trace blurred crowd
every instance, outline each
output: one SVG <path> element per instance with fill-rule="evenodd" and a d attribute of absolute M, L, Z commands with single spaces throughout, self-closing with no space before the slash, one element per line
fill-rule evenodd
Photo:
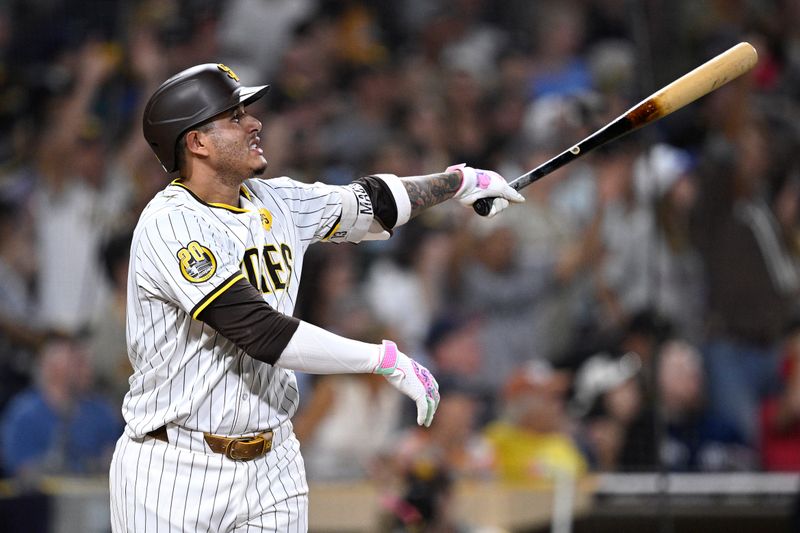
<path fill-rule="evenodd" d="M 527 201 L 488 221 L 457 205 L 441 205 L 399 229 L 390 241 L 311 247 L 295 315 L 343 335 L 366 340 L 395 339 L 403 351 L 426 362 L 442 385 L 442 404 L 431 429 L 417 429 L 401 398 L 374 376 L 301 377 L 303 404 L 295 422 L 311 479 L 390 478 L 399 496 L 391 505 L 404 521 L 444 503 L 424 498 L 428 491 L 443 494 L 453 479 L 476 477 L 518 481 L 593 471 L 670 470 L 675 471 L 800 470 L 800 25 L 798 0 L 539 0 L 372 0 L 9 0 L 0 6 L 0 462 L 6 477 L 56 473 L 102 473 L 110 446 L 121 429 L 119 410 L 129 371 L 125 343 L 125 283 L 131 230 L 144 204 L 169 181 L 141 136 L 141 109 L 149 94 L 169 75 L 199 62 L 224 62 L 248 84 L 271 83 L 272 91 L 251 110 L 262 119 L 269 175 L 340 184 L 370 173 L 428 174 L 458 162 L 498 171 L 510 180 L 571 146 L 661 86 L 743 39 L 757 47 L 760 62 L 751 73 L 654 125 L 592 152 L 524 190 Z"/>

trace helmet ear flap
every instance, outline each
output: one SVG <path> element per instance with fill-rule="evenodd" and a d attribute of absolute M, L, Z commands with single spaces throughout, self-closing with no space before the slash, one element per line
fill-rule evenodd
<path fill-rule="evenodd" d="M 175 144 L 174 153 L 174 162 L 175 170 L 178 171 L 185 168 L 186 160 L 187 159 L 186 152 L 186 136 L 191 130 L 182 133 L 178 138 Z"/>
<path fill-rule="evenodd" d="M 238 76 L 227 66 L 220 64 L 208 63 L 189 68 L 166 80 L 153 94 L 147 102 L 143 116 L 143 132 L 148 144 L 158 158 L 167 173 L 179 170 L 181 157 L 179 141 L 186 132 L 213 117 L 240 104 L 247 105 L 262 97 L 269 90 L 269 85 L 246 87 L 240 85 Z"/>
<path fill-rule="evenodd" d="M 182 134 L 177 140 L 175 144 L 174 151 L 174 163 L 175 171 L 178 171 L 185 167 L 186 160 L 185 147 L 184 138 L 185 140 L 185 134 Z M 168 174 L 172 171 L 167 170 L 166 166 L 162 162 L 162 166 Z"/>

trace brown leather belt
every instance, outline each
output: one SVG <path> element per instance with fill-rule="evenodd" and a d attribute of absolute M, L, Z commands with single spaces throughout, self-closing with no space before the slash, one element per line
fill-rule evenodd
<path fill-rule="evenodd" d="M 249 461 L 257 458 L 269 452 L 272 448 L 273 432 L 270 430 L 253 436 L 241 437 L 228 437 L 204 433 L 204 440 L 212 451 L 224 455 L 230 459 L 238 461 Z M 169 443 L 166 427 L 166 425 L 147 433 L 148 436 Z"/>

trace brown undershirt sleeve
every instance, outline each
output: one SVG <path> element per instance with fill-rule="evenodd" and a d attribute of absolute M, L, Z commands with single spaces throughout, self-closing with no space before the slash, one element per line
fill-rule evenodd
<path fill-rule="evenodd" d="M 194 318 L 205 322 L 253 358 L 271 364 L 276 362 L 292 337 L 299 324 L 299 320 L 279 312 L 264 301 L 260 293 L 239 273 L 220 285 L 220 289 L 214 291 L 197 305 L 191 314 Z"/>

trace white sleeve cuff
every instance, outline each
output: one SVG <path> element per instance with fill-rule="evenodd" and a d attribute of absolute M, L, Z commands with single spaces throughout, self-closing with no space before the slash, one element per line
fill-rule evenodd
<path fill-rule="evenodd" d="M 395 174 L 375 174 L 374 177 L 381 179 L 389 188 L 393 196 L 397 210 L 397 220 L 394 227 L 401 226 L 410 220 L 411 208 L 410 200 L 407 191 L 402 182 Z"/>
<path fill-rule="evenodd" d="M 301 321 L 293 336 L 277 361 L 274 366 L 315 374 L 368 373 L 374 372 L 379 367 L 381 356 L 381 350 L 380 346 L 345 338 L 308 323 Z"/>

